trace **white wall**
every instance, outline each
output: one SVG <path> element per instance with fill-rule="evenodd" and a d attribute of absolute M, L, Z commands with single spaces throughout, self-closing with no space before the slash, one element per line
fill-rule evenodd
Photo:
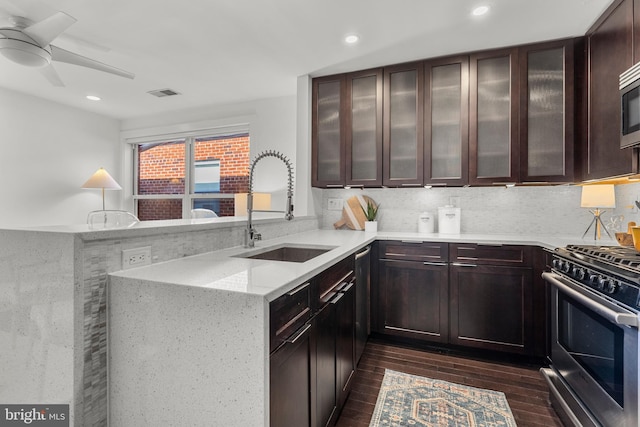
<path fill-rule="evenodd" d="M 297 114 L 297 96 L 290 96 L 258 100 L 222 106 L 210 106 L 139 118 L 122 120 L 122 137 L 126 138 L 216 127 L 248 123 L 250 131 L 251 159 L 255 158 L 263 150 L 277 150 L 289 158 L 294 165 L 294 194 L 295 216 L 301 216 L 314 213 L 307 210 L 307 201 L 310 185 L 306 170 L 310 161 L 302 163 L 297 153 L 298 148 L 296 120 Z M 272 193 L 272 209 L 282 210 L 285 206 L 287 172 L 283 163 L 273 158 L 266 158 L 255 168 L 254 183 L 254 191 Z M 126 207 L 132 207 L 130 197 L 124 201 Z M 133 178 L 129 175 L 124 182 L 130 182 Z M 129 155 L 124 164 L 129 164 L 131 160 Z"/>
<path fill-rule="evenodd" d="M 0 88 L 0 201 L 0 228 L 86 223 L 87 212 L 103 208 L 99 190 L 81 190 L 81 185 L 100 167 L 105 167 L 115 179 L 121 183 L 121 155 L 119 141 L 119 121 L 102 116 L 5 89 Z M 119 191 L 107 192 L 107 208 L 119 208 L 121 195 Z"/>

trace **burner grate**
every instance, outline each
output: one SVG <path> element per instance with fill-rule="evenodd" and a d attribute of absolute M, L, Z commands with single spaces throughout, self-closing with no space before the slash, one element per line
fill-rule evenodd
<path fill-rule="evenodd" d="M 629 247 L 614 246 L 578 245 L 568 245 L 567 250 L 574 252 L 579 253 L 598 259 L 606 261 L 612 264 L 624 266 L 636 269 L 640 268 L 640 253 L 633 248 Z"/>

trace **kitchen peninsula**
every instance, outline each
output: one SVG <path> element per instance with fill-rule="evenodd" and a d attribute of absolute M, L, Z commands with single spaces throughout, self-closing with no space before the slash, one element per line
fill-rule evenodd
<path fill-rule="evenodd" d="M 91 230 L 85 225 L 55 226 L 0 230 L 0 273 L 3 289 L 0 299 L 0 337 L 4 345 L 0 347 L 0 401 L 7 403 L 41 402 L 70 405 L 70 426 L 107 425 L 108 410 L 107 359 L 107 297 L 106 293 L 108 273 L 122 270 L 122 250 L 151 247 L 151 262 L 156 263 L 222 249 L 240 244 L 246 222 L 237 218 L 217 218 L 212 220 L 178 220 L 145 222 L 125 229 Z M 255 222 L 266 239 L 319 228 L 316 217 L 298 217 L 284 227 L 281 219 L 260 219 Z"/>
<path fill-rule="evenodd" d="M 249 249 L 237 247 L 198 255 L 111 274 L 109 289 L 110 420 L 117 425 L 138 425 L 142 422 L 199 425 L 210 425 L 212 419 L 223 425 L 269 425 L 269 303 L 375 240 L 405 240 L 417 242 L 472 242 L 493 245 L 501 244 L 530 245 L 551 248 L 565 245 L 572 239 L 506 235 L 448 235 L 408 233 L 387 233 L 371 234 L 349 231 L 315 230 L 257 243 L 257 249 L 281 244 L 308 245 L 335 248 L 304 263 L 296 263 L 248 259 L 238 256 Z"/>

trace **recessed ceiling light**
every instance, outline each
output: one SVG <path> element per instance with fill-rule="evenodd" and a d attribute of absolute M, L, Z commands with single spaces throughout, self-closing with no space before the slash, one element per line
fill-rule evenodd
<path fill-rule="evenodd" d="M 344 42 L 348 44 L 354 44 L 358 42 L 359 40 L 359 36 L 355 34 L 350 34 L 346 36 L 345 35 Z"/>
<path fill-rule="evenodd" d="M 490 10 L 489 6 L 480 6 L 473 9 L 472 14 L 475 16 L 481 16 L 485 14 Z"/>
<path fill-rule="evenodd" d="M 93 95 L 88 95 L 85 97 L 89 100 L 96 101 L 100 101 L 101 99 L 100 97 Z"/>

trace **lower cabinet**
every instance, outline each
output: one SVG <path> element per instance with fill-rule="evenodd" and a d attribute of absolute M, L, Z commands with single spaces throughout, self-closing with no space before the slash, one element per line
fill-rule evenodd
<path fill-rule="evenodd" d="M 400 336 L 422 340 L 441 342 L 448 342 L 448 267 L 446 263 L 432 265 L 422 262 L 380 259 L 379 305 L 378 310 L 380 332 Z"/>
<path fill-rule="evenodd" d="M 347 398 L 355 373 L 355 312 L 356 302 L 354 266 L 354 257 L 350 257 L 321 273 L 312 280 L 270 303 L 271 352 L 270 361 L 270 427 L 329 427 L 336 423 L 339 413 Z M 290 334 L 290 325 L 298 325 L 300 319 L 307 319 L 308 307 L 314 308 L 306 323 Z"/>
<path fill-rule="evenodd" d="M 355 283 L 350 283 L 342 289 L 335 304 L 336 310 L 336 392 L 338 407 L 342 407 L 346 401 L 351 387 L 356 368 L 355 359 Z"/>
<path fill-rule="evenodd" d="M 270 426 L 274 427 L 301 426 L 309 425 L 311 414 L 311 405 L 309 392 L 312 370 L 311 357 L 311 337 L 314 331 L 311 324 L 307 324 L 291 340 L 286 342 L 277 350 L 271 354 L 270 361 Z"/>
<path fill-rule="evenodd" d="M 532 290 L 532 271 L 528 268 L 483 265 L 471 266 L 458 266 L 452 265 L 450 277 L 451 308 L 450 327 L 450 343 L 464 346 L 522 354 L 527 354 L 531 348 L 533 335 L 532 316 L 533 299 Z"/>
<path fill-rule="evenodd" d="M 315 368 L 317 377 L 315 383 L 315 396 L 314 401 L 316 409 L 314 420 L 311 425 L 315 427 L 323 427 L 333 425 L 337 419 L 337 415 L 336 370 L 336 308 L 334 304 L 327 304 L 321 310 L 314 319 L 316 328 L 314 347 L 312 348 L 315 358 Z M 302 426 L 307 424 L 298 424 Z"/>
<path fill-rule="evenodd" d="M 378 277 L 372 290 L 372 308 L 376 320 L 372 322 L 376 332 L 386 335 L 442 344 L 449 344 L 530 356 L 539 356 L 544 353 L 544 337 L 535 329 L 544 324 L 545 309 L 542 289 L 534 290 L 539 283 L 533 280 L 533 247 L 518 245 L 488 245 L 459 243 L 401 242 L 379 241 Z"/>
<path fill-rule="evenodd" d="M 348 284 L 342 283 L 334 296 L 328 304 L 324 306 L 315 318 L 316 332 L 312 354 L 315 346 L 316 370 L 317 375 L 315 391 L 316 413 L 315 419 L 312 425 L 316 427 L 333 426 L 337 420 L 340 410 L 346 401 L 350 390 L 355 371 L 355 287 L 353 282 Z"/>

